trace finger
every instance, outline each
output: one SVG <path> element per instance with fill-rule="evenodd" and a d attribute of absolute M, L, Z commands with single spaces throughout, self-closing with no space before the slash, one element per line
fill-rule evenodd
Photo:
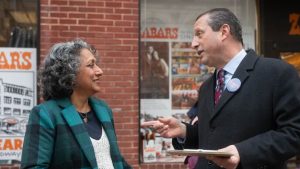
<path fill-rule="evenodd" d="M 163 125 L 165 126 L 159 126 L 156 131 L 159 133 L 161 133 L 165 131 L 167 131 L 168 127 L 168 125 Z"/>
<path fill-rule="evenodd" d="M 168 138 L 173 138 L 174 137 L 169 129 L 169 126 L 166 126 L 162 132 L 159 134 L 163 137 Z"/>
<path fill-rule="evenodd" d="M 158 121 L 165 124 L 169 124 L 171 122 L 171 118 L 159 118 Z"/>
<path fill-rule="evenodd" d="M 145 128 L 149 127 L 153 127 L 157 121 L 146 121 L 148 122 L 143 122 L 141 123 L 141 127 Z"/>
<path fill-rule="evenodd" d="M 208 159 L 212 161 L 218 166 L 222 168 L 227 168 L 224 166 L 228 166 L 228 164 L 229 164 L 227 160 L 221 157 L 222 158 L 216 157 L 209 157 Z"/>

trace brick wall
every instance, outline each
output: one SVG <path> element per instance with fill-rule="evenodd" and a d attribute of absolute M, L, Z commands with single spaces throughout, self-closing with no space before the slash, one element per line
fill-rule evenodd
<path fill-rule="evenodd" d="M 139 102 L 138 66 L 139 68 L 138 49 L 139 21 L 139 0 L 40 0 L 40 63 L 49 49 L 54 43 L 73 39 L 79 37 L 94 45 L 98 50 L 100 57 L 100 65 L 104 72 L 102 79 L 102 90 L 97 96 L 105 100 L 113 108 L 116 130 L 121 151 L 128 163 L 135 168 L 150 169 L 182 169 L 186 167 L 180 163 L 174 164 L 139 164 L 138 142 Z M 16 169 L 20 166 L 12 165 L 14 166 L 2 166 L 0 169 Z"/>

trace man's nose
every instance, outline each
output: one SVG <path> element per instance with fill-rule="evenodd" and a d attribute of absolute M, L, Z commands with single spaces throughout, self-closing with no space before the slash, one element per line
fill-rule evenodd
<path fill-rule="evenodd" d="M 191 44 L 192 48 L 196 49 L 199 45 L 198 41 L 198 37 L 194 36 L 192 42 L 192 46 Z"/>

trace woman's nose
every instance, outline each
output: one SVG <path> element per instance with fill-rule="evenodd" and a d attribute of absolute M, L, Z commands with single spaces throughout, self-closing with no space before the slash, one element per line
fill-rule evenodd
<path fill-rule="evenodd" d="M 102 69 L 98 66 L 97 65 L 96 74 L 101 76 L 103 73 Z"/>

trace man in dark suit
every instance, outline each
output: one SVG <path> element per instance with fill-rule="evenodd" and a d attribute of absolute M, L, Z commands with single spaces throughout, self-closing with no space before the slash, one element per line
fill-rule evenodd
<path fill-rule="evenodd" d="M 300 80 L 297 72 L 292 66 L 279 60 L 260 57 L 259 58 L 253 50 L 244 51 L 241 27 L 239 21 L 233 13 L 227 9 L 221 8 L 217 8 L 208 11 L 200 15 L 196 20 L 194 27 L 195 34 L 192 45 L 199 55 L 202 63 L 216 68 L 215 74 L 204 82 L 199 92 L 198 105 L 198 117 L 199 121 L 198 125 L 194 126 L 182 123 L 174 118 L 162 118 L 157 121 L 146 122 L 141 125 L 145 127 L 151 126 L 164 137 L 176 138 L 180 139 L 185 148 L 191 148 L 212 149 L 230 153 L 233 155 L 229 158 L 224 158 L 209 156 L 205 158 L 199 158 L 195 168 L 201 168 L 252 169 L 260 168 L 269 169 L 282 169 L 286 168 L 286 161 L 290 158 L 300 153 Z"/>

